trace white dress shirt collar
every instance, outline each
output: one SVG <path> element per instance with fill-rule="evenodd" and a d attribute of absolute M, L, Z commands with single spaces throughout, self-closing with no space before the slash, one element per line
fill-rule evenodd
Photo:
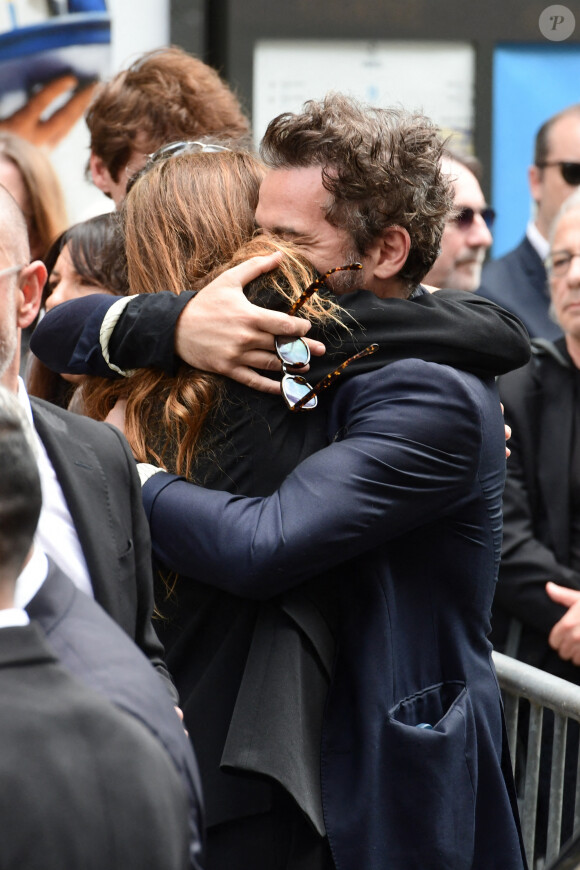
<path fill-rule="evenodd" d="M 15 627 L 21 627 L 29 624 L 29 618 L 27 612 L 19 608 L 7 608 L 5 609 L 0 609 L 0 631 L 2 628 Z"/>
<path fill-rule="evenodd" d="M 24 609 L 34 597 L 45 581 L 47 576 L 49 567 L 47 557 L 38 545 L 34 543 L 32 554 L 30 558 L 17 579 L 14 599 L 15 607 Z"/>

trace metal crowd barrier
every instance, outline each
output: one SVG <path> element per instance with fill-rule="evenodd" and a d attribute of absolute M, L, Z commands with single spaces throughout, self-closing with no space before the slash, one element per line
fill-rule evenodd
<path fill-rule="evenodd" d="M 574 818 L 574 836 L 564 849 L 560 848 L 561 837 L 567 726 L 569 719 L 580 723 L 580 687 L 500 653 L 494 651 L 493 656 L 499 683 L 503 695 L 510 755 L 516 779 L 521 781 L 523 772 L 523 794 L 519 796 L 523 838 L 529 865 L 532 870 L 544 867 L 548 870 L 573 870 L 580 867 L 580 755 L 577 765 Z M 548 817 L 548 825 L 545 862 L 535 854 L 536 821 L 544 710 L 553 710 L 554 719 Z M 522 698 L 529 702 L 529 720 L 527 744 L 523 771 L 516 771 L 518 720 Z"/>

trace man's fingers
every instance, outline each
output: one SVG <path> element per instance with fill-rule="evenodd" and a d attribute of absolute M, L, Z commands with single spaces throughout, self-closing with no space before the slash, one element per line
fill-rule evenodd
<path fill-rule="evenodd" d="M 242 287 L 264 273 L 270 271 L 278 266 L 282 258 L 280 251 L 273 254 L 253 257 L 230 269 L 222 276 L 216 279 L 199 293 L 202 293 L 214 284 L 225 283 L 221 280 L 227 277 L 227 282 L 230 286 L 237 282 Z"/>
<path fill-rule="evenodd" d="M 230 371 L 229 377 L 255 390 L 267 393 L 280 395 L 281 390 L 280 385 L 280 380 L 262 376 L 252 369 L 241 367 Z"/>
<path fill-rule="evenodd" d="M 325 345 L 321 342 L 313 339 L 305 338 L 305 343 L 309 346 L 311 354 L 314 356 L 323 356 L 326 351 Z"/>
<path fill-rule="evenodd" d="M 580 599 L 580 593 L 567 587 L 560 586 L 552 582 L 548 582 L 546 585 L 546 591 L 549 597 L 554 601 L 566 607 L 569 607 L 577 603 Z"/>
<path fill-rule="evenodd" d="M 281 373 L 282 363 L 275 353 L 264 350 L 255 349 L 244 353 L 243 358 L 244 365 L 250 368 L 261 369 L 259 370 Z"/>

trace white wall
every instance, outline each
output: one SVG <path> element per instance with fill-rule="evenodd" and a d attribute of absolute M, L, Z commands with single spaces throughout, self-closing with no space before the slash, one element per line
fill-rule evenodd
<path fill-rule="evenodd" d="M 139 54 L 168 44 L 170 31 L 170 0 L 107 0 L 113 19 L 112 67 L 114 72 L 126 66 Z"/>

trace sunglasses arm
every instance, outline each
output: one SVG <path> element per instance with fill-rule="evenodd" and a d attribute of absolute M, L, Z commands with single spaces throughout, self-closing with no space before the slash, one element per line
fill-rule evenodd
<path fill-rule="evenodd" d="M 375 353 L 379 349 L 379 345 L 375 343 L 369 346 L 343 362 L 336 370 L 327 374 L 313 387 L 291 407 L 291 411 L 298 411 L 320 392 L 331 385 L 334 381 L 352 362 Z"/>

